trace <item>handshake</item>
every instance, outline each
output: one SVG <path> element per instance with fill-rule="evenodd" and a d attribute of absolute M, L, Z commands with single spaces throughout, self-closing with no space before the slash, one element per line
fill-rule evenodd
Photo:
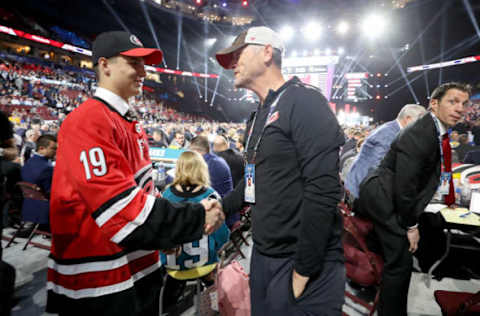
<path fill-rule="evenodd" d="M 204 233 L 209 235 L 218 229 L 225 220 L 225 216 L 223 212 L 222 206 L 218 200 L 212 199 L 205 199 L 200 202 L 205 209 L 205 218 Z"/>

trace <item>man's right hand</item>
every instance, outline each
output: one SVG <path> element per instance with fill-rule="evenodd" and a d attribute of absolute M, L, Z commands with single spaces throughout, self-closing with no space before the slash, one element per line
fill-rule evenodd
<path fill-rule="evenodd" d="M 409 243 L 409 250 L 412 254 L 413 253 L 418 249 L 418 245 L 420 238 L 419 229 L 416 227 L 407 230 L 407 236 Z"/>
<path fill-rule="evenodd" d="M 205 220 L 204 233 L 208 235 L 212 233 L 218 229 L 224 221 L 225 219 L 221 204 L 216 200 L 211 200 L 205 199 L 200 202 L 205 209 Z"/>

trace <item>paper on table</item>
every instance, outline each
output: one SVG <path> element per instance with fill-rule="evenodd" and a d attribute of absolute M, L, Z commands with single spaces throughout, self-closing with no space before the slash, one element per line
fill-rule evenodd
<path fill-rule="evenodd" d="M 470 213 L 467 215 L 463 217 L 459 216 L 469 212 L 469 210 L 464 208 L 459 208 L 453 209 L 449 208 L 445 208 L 440 211 L 440 212 L 446 221 L 450 223 L 463 224 L 465 225 L 480 226 L 480 216 L 474 213 Z"/>
<path fill-rule="evenodd" d="M 428 204 L 424 211 L 430 213 L 437 213 L 441 210 L 445 208 L 447 206 L 444 204 L 435 203 L 432 203 Z"/>
<path fill-rule="evenodd" d="M 473 212 L 480 214 L 480 192 L 474 191 L 472 193 L 470 205 L 469 209 Z"/>

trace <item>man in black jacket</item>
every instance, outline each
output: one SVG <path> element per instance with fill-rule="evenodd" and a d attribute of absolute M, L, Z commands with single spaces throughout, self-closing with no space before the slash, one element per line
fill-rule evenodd
<path fill-rule="evenodd" d="M 233 186 L 236 187 L 243 177 L 243 173 L 244 165 L 242 156 L 237 152 L 230 148 L 226 136 L 222 135 L 217 135 L 214 140 L 213 145 L 213 150 L 218 156 L 223 158 L 226 161 L 230 168 L 233 182 Z"/>
<path fill-rule="evenodd" d="M 252 316 L 277 315 L 341 315 L 344 298 L 345 276 L 343 252 L 341 242 L 341 219 L 337 211 L 341 191 L 338 166 L 339 148 L 344 142 L 344 135 L 325 98 L 318 89 L 304 84 L 296 77 L 286 82 L 281 73 L 282 54 L 285 48 L 279 35 L 267 27 L 252 27 L 238 36 L 230 47 L 219 52 L 216 56 L 221 66 L 234 71 L 235 87 L 248 89 L 256 93 L 260 101 L 257 112 L 253 114 L 247 124 L 245 137 L 247 166 L 245 175 L 249 181 L 242 180 L 232 192 L 223 199 L 223 207 L 227 214 L 240 210 L 247 203 L 252 205 L 253 248 L 250 272 Z"/>
<path fill-rule="evenodd" d="M 407 299 L 412 267 L 412 253 L 416 251 L 420 237 L 418 229 L 418 218 L 434 195 L 436 191 L 444 196 L 445 204 L 451 205 L 455 202 L 453 183 L 451 179 L 451 151 L 449 144 L 447 129 L 453 126 L 462 118 L 469 103 L 470 86 L 458 83 L 447 83 L 438 87 L 433 91 L 430 101 L 430 112 L 402 131 L 393 142 L 389 151 L 377 169 L 370 173 L 360 185 L 359 204 L 361 212 L 370 217 L 374 222 L 375 231 L 379 237 L 384 252 L 385 262 L 378 312 L 380 316 L 407 316 Z M 441 164 L 445 167 L 442 177 L 449 179 L 444 186 L 439 187 L 441 172 Z"/>

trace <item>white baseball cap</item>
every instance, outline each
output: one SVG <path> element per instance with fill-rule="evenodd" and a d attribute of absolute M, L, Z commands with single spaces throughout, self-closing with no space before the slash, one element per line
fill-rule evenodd
<path fill-rule="evenodd" d="M 263 27 L 252 27 L 238 35 L 230 47 L 224 49 L 216 53 L 216 58 L 219 63 L 223 68 L 227 69 L 231 69 L 233 65 L 232 66 L 233 53 L 238 50 L 249 44 L 256 45 L 270 45 L 274 48 L 279 50 L 283 56 L 285 49 L 283 41 L 278 33 L 267 27 L 261 26 Z"/>

